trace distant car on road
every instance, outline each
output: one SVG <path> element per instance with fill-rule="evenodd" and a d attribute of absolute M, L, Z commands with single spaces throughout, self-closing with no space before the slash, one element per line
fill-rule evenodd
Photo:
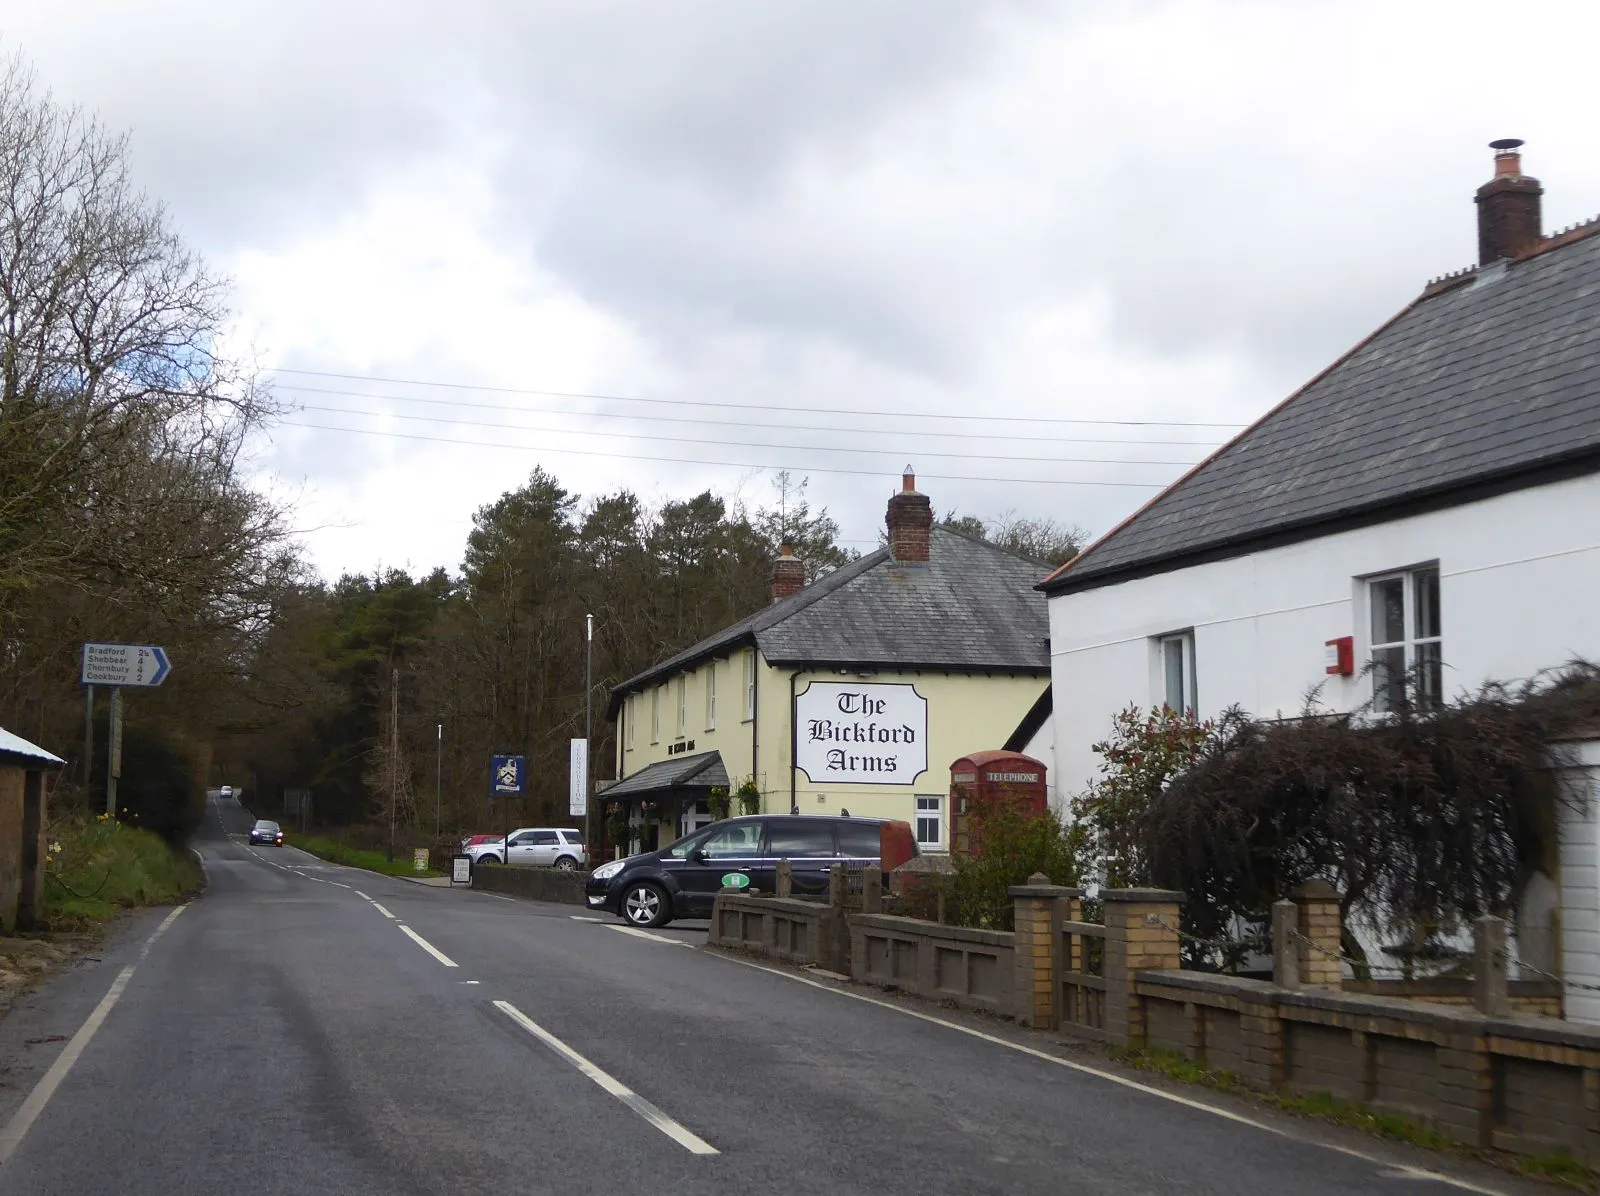
<path fill-rule="evenodd" d="M 277 822 L 258 820 L 253 826 L 249 834 L 249 843 L 253 845 L 259 843 L 282 846 L 284 842 L 284 835 Z"/>
<path fill-rule="evenodd" d="M 465 844 L 463 850 L 476 863 L 546 866 L 566 871 L 578 870 L 588 866 L 589 856 L 580 831 L 566 828 L 522 828 L 510 833 L 508 850 L 505 837 L 496 837 L 480 843 Z"/>
<path fill-rule="evenodd" d="M 227 785 L 222 785 L 219 790 L 219 797 L 226 798 L 230 798 L 234 796 L 234 792 L 231 786 Z"/>
<path fill-rule="evenodd" d="M 879 864 L 887 870 L 919 854 L 910 825 L 903 821 L 844 816 L 757 815 L 726 819 L 699 830 L 662 849 L 604 864 L 595 869 L 584 885 L 588 907 L 606 910 L 641 928 L 659 926 L 677 917 L 709 917 L 715 898 L 730 874 L 744 875 L 746 885 L 770 894 L 775 890 L 778 860 L 789 859 L 795 896 L 826 893 L 833 864 Z"/>

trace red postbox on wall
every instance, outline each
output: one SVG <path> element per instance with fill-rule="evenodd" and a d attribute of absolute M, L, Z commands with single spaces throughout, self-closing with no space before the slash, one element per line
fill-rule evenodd
<path fill-rule="evenodd" d="M 979 848 L 972 833 L 973 817 L 1008 804 L 1025 817 L 1041 816 L 1049 810 L 1046 766 L 1042 762 L 1018 752 L 1002 750 L 974 752 L 952 762 L 950 798 L 952 835 L 950 848 L 954 854 L 976 854 Z"/>

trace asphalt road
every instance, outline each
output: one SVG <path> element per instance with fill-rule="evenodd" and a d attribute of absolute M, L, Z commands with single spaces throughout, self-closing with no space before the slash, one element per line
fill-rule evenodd
<path fill-rule="evenodd" d="M 1496 1172 L 1272 1115 L 1192 1089 L 1146 1090 L 1087 1053 L 998 1024 L 747 965 L 690 944 L 704 935 L 681 930 L 650 936 L 574 916 L 579 910 L 428 887 L 325 864 L 293 849 L 249 848 L 241 840 L 250 816 L 231 802 L 217 802 L 200 843 L 210 887 L 178 916 L 153 910 L 128 920 L 104 951 L 23 1000 L 0 1023 L 0 1168 L 0 1196 L 160 1196 L 321 1192 L 376 1196 L 473 1190 L 600 1194 L 810 1192 L 882 1196 L 999 1193 L 1424 1193 L 1543 1190 Z M 76 1059 L 41 1109 L 33 1092 L 70 1055 Z M 86 1043 L 80 1029 L 99 1007 L 104 1017 Z"/>

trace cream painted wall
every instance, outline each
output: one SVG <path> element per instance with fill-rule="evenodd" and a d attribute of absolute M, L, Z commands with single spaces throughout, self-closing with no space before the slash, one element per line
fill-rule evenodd
<path fill-rule="evenodd" d="M 916 796 L 946 796 L 949 786 L 949 763 L 971 751 L 1000 748 L 1049 683 L 1047 677 L 879 671 L 863 678 L 851 673 L 773 667 L 757 657 L 757 723 L 745 720 L 744 663 L 748 648 L 685 673 L 688 721 L 685 739 L 695 743 L 685 754 L 720 751 L 733 787 L 753 775 L 764 796 L 762 812 L 787 812 L 791 807 L 791 675 L 798 695 L 813 681 L 848 681 L 913 684 L 928 703 L 928 769 L 911 785 L 891 786 L 811 782 L 803 772 L 795 772 L 793 797 L 801 813 L 837 814 L 843 808 L 855 815 L 915 820 Z M 628 695 L 622 717 L 639 720 L 631 736 L 625 725 L 619 738 L 620 776 L 629 776 L 657 761 L 672 758 L 667 748 L 676 741 L 677 678 L 661 686 L 661 736 L 650 743 L 650 690 Z M 710 671 L 716 670 L 717 724 L 713 731 L 706 728 L 706 693 Z M 948 842 L 948 810 L 944 841 Z"/>

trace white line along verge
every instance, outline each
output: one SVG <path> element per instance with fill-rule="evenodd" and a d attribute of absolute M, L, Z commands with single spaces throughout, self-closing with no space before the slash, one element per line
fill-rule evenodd
<path fill-rule="evenodd" d="M 629 936 L 684 947 L 691 947 L 691 943 L 632 927 L 616 925 L 610 925 L 610 929 Z"/>
<path fill-rule="evenodd" d="M 608 919 L 579 915 L 569 915 L 570 919 L 582 922 L 595 923 L 605 923 Z"/>
<path fill-rule="evenodd" d="M 1313 1138 L 1303 1138 L 1285 1129 L 1221 1107 L 1148 1085 L 1110 1071 L 1069 1060 L 980 1030 L 886 1001 L 813 980 L 714 950 L 709 953 L 730 962 L 949 1029 L 1035 1058 L 1070 1070 L 1097 1077 L 1123 1087 L 1260 1130 L 1270 1134 L 1330 1150 L 1371 1164 L 1379 1168 L 1396 1169 L 1395 1163 L 1353 1148 Z M 1445 1185 L 1481 1196 L 1508 1196 L 1503 1189 L 1489 1188 L 1446 1174 L 1408 1165 L 1401 1166 L 1412 1177 Z"/>
<path fill-rule="evenodd" d="M 454 968 L 458 966 L 455 962 L 441 952 L 420 935 L 408 926 L 402 924 L 398 927 L 408 936 L 444 966 Z"/>
<path fill-rule="evenodd" d="M 721 1152 L 603 1070 L 528 1017 L 508 1001 L 496 1000 L 493 1005 L 608 1093 L 620 1100 L 653 1126 L 693 1154 L 702 1155 L 716 1155 Z"/>
<path fill-rule="evenodd" d="M 26 1134 L 120 998 L 136 970 L 137 964 L 128 964 L 121 969 L 110 988 L 0 1133 L 0 1165 L 4 1164 L 13 1154 Z M 145 958 L 155 942 L 187 907 L 179 906 L 169 913 L 147 940 L 141 951 L 140 958 Z"/>
<path fill-rule="evenodd" d="M 396 916 L 380 903 L 372 901 L 374 908 L 384 916 L 389 919 L 396 920 Z"/>

